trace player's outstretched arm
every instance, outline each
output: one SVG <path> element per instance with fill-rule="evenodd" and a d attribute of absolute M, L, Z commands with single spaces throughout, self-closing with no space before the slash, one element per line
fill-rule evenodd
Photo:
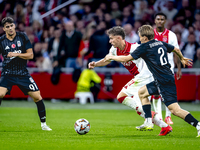
<path fill-rule="evenodd" d="M 90 69 L 94 69 L 96 67 L 105 66 L 109 64 L 110 62 L 111 61 L 105 62 L 104 59 L 102 59 L 98 61 L 97 62 L 93 61 L 88 64 L 88 68 Z"/>
<path fill-rule="evenodd" d="M 185 65 L 190 66 L 192 66 L 193 63 L 191 62 L 194 60 L 184 57 L 181 52 L 180 49 L 176 48 L 174 48 L 173 52 L 179 57 L 181 62 L 185 68 Z"/>
<path fill-rule="evenodd" d="M 28 60 L 29 59 L 33 59 L 33 55 L 34 57 L 33 52 L 32 48 L 31 48 L 27 50 L 26 49 L 26 53 L 17 53 L 9 52 L 7 56 L 8 57 L 20 57 L 20 58 Z"/>
<path fill-rule="evenodd" d="M 177 80 L 180 80 L 182 76 L 181 67 L 181 62 L 177 55 L 174 54 L 174 61 L 177 66 L 178 70 L 176 74 L 177 78 Z"/>
<path fill-rule="evenodd" d="M 107 55 L 104 59 L 105 62 L 108 62 L 112 60 L 120 62 L 127 62 L 133 60 L 134 60 L 132 56 L 131 55 L 123 56 L 117 56 L 111 55 Z"/>

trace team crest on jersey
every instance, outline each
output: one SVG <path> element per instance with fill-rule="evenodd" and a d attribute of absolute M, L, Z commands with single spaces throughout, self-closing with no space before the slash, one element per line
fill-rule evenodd
<path fill-rule="evenodd" d="M 34 81 L 32 77 L 29 78 L 29 79 L 31 83 L 34 83 Z"/>
<path fill-rule="evenodd" d="M 21 42 L 19 41 L 17 41 L 17 46 L 20 47 L 21 47 Z"/>
<path fill-rule="evenodd" d="M 167 36 L 163 36 L 163 41 L 166 42 L 167 42 Z"/>
<path fill-rule="evenodd" d="M 11 47 L 14 48 L 17 46 L 14 44 L 12 44 Z"/>

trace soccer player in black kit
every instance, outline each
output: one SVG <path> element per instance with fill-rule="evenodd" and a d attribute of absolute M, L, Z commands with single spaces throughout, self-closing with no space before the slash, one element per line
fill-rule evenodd
<path fill-rule="evenodd" d="M 25 95 L 28 95 L 33 98 L 34 102 L 36 103 L 39 117 L 41 122 L 41 126 L 42 130 L 44 130 L 51 131 L 52 129 L 47 126 L 46 123 L 46 113 L 45 106 L 41 97 L 39 89 L 36 84 L 35 82 L 28 72 L 27 68 L 26 67 L 28 58 L 29 59 L 33 59 L 33 52 L 31 44 L 26 34 L 21 32 L 17 32 L 15 31 L 15 27 L 14 20 L 10 17 L 4 17 L 1 22 L 4 30 L 6 34 L 0 37 L 0 52 L 2 55 L 4 60 L 3 61 L 1 76 L 0 83 L 0 104 L 1 104 L 2 99 L 6 94 L 10 94 L 13 85 L 17 85 L 22 91 Z"/>
<path fill-rule="evenodd" d="M 127 56 L 119 56 L 107 55 L 104 61 L 116 60 L 114 61 L 126 62 L 131 60 L 135 60 L 139 58 L 143 58 L 147 65 L 154 78 L 154 81 L 146 85 L 139 89 L 138 93 L 143 106 L 142 106 L 145 113 L 145 121 L 143 125 L 136 128 L 141 129 L 145 129 L 149 130 L 153 129 L 153 126 L 151 112 L 151 104 L 147 96 L 154 95 L 158 95 L 160 94 L 165 104 L 172 113 L 173 114 L 183 119 L 190 124 L 196 128 L 198 133 L 197 137 L 200 137 L 200 122 L 193 117 L 188 111 L 181 109 L 177 101 L 177 97 L 175 81 L 174 76 L 170 68 L 171 67 L 168 60 L 167 53 L 174 52 L 179 58 L 184 67 L 186 65 L 190 66 L 192 63 L 190 59 L 184 57 L 179 49 L 171 45 L 161 41 L 154 40 L 154 33 L 153 28 L 149 25 L 144 25 L 139 28 L 138 33 L 142 44 L 133 52 Z"/>

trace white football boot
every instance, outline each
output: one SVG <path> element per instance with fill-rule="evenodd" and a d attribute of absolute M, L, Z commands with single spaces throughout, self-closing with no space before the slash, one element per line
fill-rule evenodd
<path fill-rule="evenodd" d="M 42 123 L 41 122 L 41 126 L 42 130 L 51 131 L 52 130 L 48 125 L 47 127 L 46 122 Z"/>

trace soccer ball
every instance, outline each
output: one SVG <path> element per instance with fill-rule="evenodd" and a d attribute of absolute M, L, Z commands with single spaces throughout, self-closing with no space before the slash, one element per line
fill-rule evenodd
<path fill-rule="evenodd" d="M 76 121 L 74 125 L 74 128 L 77 133 L 81 135 L 88 133 L 90 129 L 90 124 L 88 120 L 84 119 L 80 119 Z"/>

